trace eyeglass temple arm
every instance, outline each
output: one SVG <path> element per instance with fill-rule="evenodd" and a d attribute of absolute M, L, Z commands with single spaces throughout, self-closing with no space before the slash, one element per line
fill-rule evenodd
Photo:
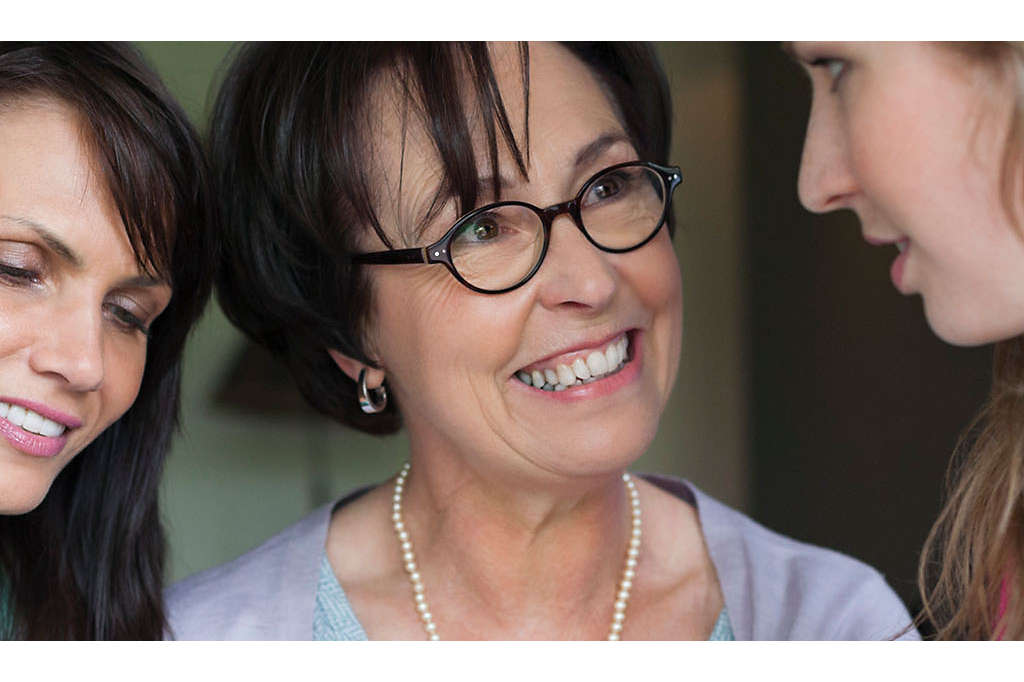
<path fill-rule="evenodd" d="M 359 254 L 355 254 L 352 259 L 352 263 L 367 264 L 416 264 L 428 262 L 423 248 L 412 248 L 410 249 L 390 250 Z"/>

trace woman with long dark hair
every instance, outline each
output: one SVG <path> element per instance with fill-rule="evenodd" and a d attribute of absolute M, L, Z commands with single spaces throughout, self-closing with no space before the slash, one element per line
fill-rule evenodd
<path fill-rule="evenodd" d="M 925 611 L 942 639 L 1024 638 L 1024 43 L 795 43 L 787 48 L 806 66 L 813 86 L 813 99 L 799 180 L 801 201 L 813 212 L 852 209 L 859 217 L 866 242 L 897 248 L 890 276 L 902 294 L 921 294 L 928 323 L 937 336 L 954 345 L 996 344 L 991 398 L 964 435 L 951 469 L 949 497 L 922 551 L 919 580 Z"/>
<path fill-rule="evenodd" d="M 162 596 L 165 544 L 158 509 L 159 478 L 178 416 L 181 357 L 186 338 L 208 299 L 216 253 L 208 207 L 205 165 L 197 137 L 183 112 L 133 48 L 115 44 L 3 44 L 0 52 L 0 637 L 32 639 L 157 639 L 166 630 Z"/>

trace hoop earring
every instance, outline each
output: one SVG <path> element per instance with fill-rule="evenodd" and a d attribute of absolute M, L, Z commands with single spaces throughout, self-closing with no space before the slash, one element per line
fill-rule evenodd
<path fill-rule="evenodd" d="M 377 389 L 368 389 L 366 382 L 366 377 L 367 369 L 364 367 L 360 372 L 358 380 L 358 396 L 359 404 L 363 412 L 367 414 L 376 414 L 381 412 L 386 408 L 388 399 L 386 387 L 383 383 Z"/>

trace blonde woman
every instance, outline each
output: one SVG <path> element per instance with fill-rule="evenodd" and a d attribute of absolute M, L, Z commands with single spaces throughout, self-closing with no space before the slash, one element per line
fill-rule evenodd
<path fill-rule="evenodd" d="M 993 387 L 989 401 L 968 430 L 955 463 L 948 501 L 927 540 L 918 574 L 926 613 L 943 639 L 1024 639 L 1024 488 L 1024 164 L 1024 43 L 939 44 L 931 43 L 795 43 L 786 47 L 806 68 L 813 86 L 813 97 L 799 179 L 799 195 L 804 206 L 815 213 L 850 208 L 860 217 L 864 238 L 870 245 L 896 247 L 890 273 L 894 286 L 904 295 L 921 294 L 928 323 L 940 338 L 957 346 L 996 343 Z"/>

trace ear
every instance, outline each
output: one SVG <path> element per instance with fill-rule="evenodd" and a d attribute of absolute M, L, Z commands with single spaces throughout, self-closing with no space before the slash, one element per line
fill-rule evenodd
<path fill-rule="evenodd" d="M 367 388 L 372 389 L 377 388 L 383 384 L 386 372 L 381 368 L 375 368 L 348 356 L 335 349 L 328 349 L 327 352 L 335 364 L 348 376 L 355 382 L 357 382 L 361 371 L 366 368 L 366 378 Z"/>

